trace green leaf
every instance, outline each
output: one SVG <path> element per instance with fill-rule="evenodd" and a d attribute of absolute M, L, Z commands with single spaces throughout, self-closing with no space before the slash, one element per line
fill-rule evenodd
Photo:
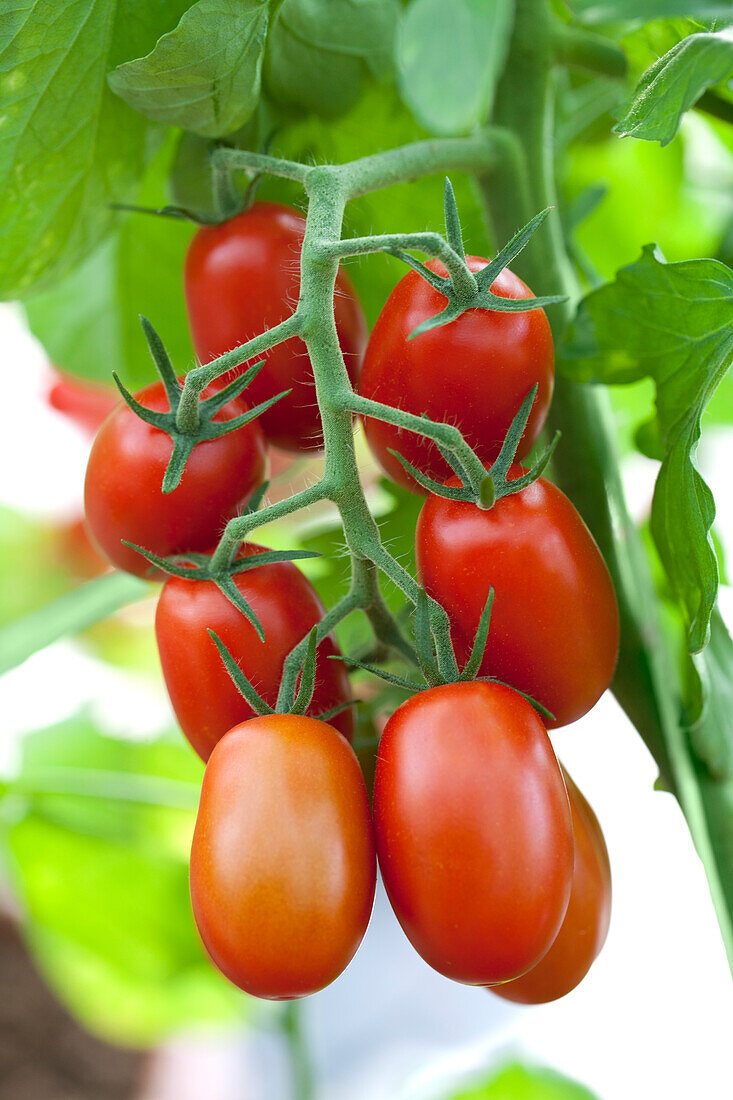
<path fill-rule="evenodd" d="M 108 70 L 127 58 L 146 52 L 187 6 L 184 0 L 152 4 L 145 0 L 87 0 L 59 3 L 49 0 L 27 0 L 24 4 L 5 5 L 0 16 L 0 79 L 3 85 L 3 124 L 0 130 L 0 297 L 19 297 L 34 287 L 50 285 L 93 249 L 114 221 L 110 203 L 127 198 L 160 139 L 147 122 L 112 94 L 105 81 Z"/>
<path fill-rule="evenodd" d="M 209 137 L 223 136 L 239 128 L 250 116 L 259 98 L 261 69 L 268 24 L 269 0 L 198 0 L 182 17 L 177 27 L 159 40 L 154 50 L 145 57 L 118 66 L 108 77 L 111 89 L 136 110 L 152 119 Z"/>
<path fill-rule="evenodd" d="M 76 633 L 110 615 L 121 607 L 141 598 L 150 591 L 150 587 L 138 578 L 122 572 L 111 572 L 78 587 L 7 625 L 0 632 L 0 674 L 17 666 L 34 653 L 63 637 Z"/>
<path fill-rule="evenodd" d="M 733 360 L 733 272 L 717 260 L 695 260 L 666 264 L 655 259 L 653 246 L 646 246 L 639 261 L 620 270 L 615 281 L 590 294 L 581 305 L 567 354 L 573 358 L 564 364 L 568 375 L 576 380 L 596 380 L 611 384 L 632 382 L 648 375 L 655 381 L 657 417 L 664 455 L 655 489 L 652 511 L 652 535 L 673 589 L 686 615 L 690 651 L 697 652 L 706 644 L 710 618 L 717 594 L 718 570 L 710 532 L 715 513 L 712 494 L 692 462 L 701 431 L 701 420 L 711 396 Z"/>
<path fill-rule="evenodd" d="M 327 117 L 335 117 L 350 108 L 358 100 L 366 75 L 384 76 L 390 71 L 392 48 L 398 13 L 397 0 L 285 0 L 270 34 L 264 72 L 264 83 L 269 95 L 278 103 Z"/>
<path fill-rule="evenodd" d="M 632 21 L 636 23 L 646 22 L 656 19 L 682 17 L 688 16 L 701 20 L 731 17 L 730 0 L 568 0 L 568 6 L 577 17 L 586 23 L 594 24 L 608 22 Z"/>
<path fill-rule="evenodd" d="M 530 1067 L 517 1063 L 506 1067 L 487 1081 L 450 1094 L 445 1100 L 595 1100 L 594 1094 L 585 1087 L 554 1071 L 542 1068 Z"/>
<path fill-rule="evenodd" d="M 90 1029 L 116 1041 L 151 1044 L 184 1026 L 241 1018 L 243 997 L 219 976 L 206 958 L 195 931 L 188 893 L 188 851 L 202 772 L 200 763 L 180 739 L 139 743 L 103 736 L 85 719 L 78 718 L 25 738 L 19 774 L 8 779 L 9 822 L 3 834 L 4 859 L 24 914 L 24 933 L 42 970 L 53 989 Z"/>
<path fill-rule="evenodd" d="M 137 213 L 127 215 L 118 232 L 104 241 L 90 257 L 52 289 L 35 295 L 24 302 L 30 326 L 54 363 L 79 376 L 108 381 L 114 370 L 132 391 L 157 378 L 139 318 L 141 312 L 148 316 L 162 335 L 178 374 L 185 373 L 194 362 L 183 293 L 181 273 L 193 226 L 183 221 Z M 157 207 L 167 202 L 166 183 L 172 152 L 172 143 L 168 143 L 150 166 L 137 199 L 141 205 Z"/>
<path fill-rule="evenodd" d="M 716 33 L 701 33 L 688 36 L 676 45 L 643 74 L 627 112 L 613 129 L 621 135 L 668 144 L 678 131 L 684 113 L 694 105 L 706 89 L 730 77 L 733 72 L 733 30 L 729 29 Z"/>
<path fill-rule="evenodd" d="M 496 84 L 506 61 L 514 14 L 514 0 L 430 0 L 411 0 L 400 26 L 397 43 L 398 78 L 403 98 L 420 122 L 429 130 L 442 134 L 464 133 L 484 122 L 490 113 Z"/>

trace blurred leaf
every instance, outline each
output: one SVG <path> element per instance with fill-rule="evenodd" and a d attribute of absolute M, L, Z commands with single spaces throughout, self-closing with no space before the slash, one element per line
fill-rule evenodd
<path fill-rule="evenodd" d="M 725 30 L 718 33 L 694 34 L 684 39 L 663 56 L 642 76 L 626 114 L 613 129 L 621 135 L 668 144 L 678 131 L 683 114 L 694 105 L 706 89 L 727 79 L 733 72 L 733 31 Z"/>
<path fill-rule="evenodd" d="M 711 618 L 711 632 L 710 641 L 704 652 L 690 658 L 690 680 L 687 705 L 690 740 L 695 754 L 705 765 L 713 778 L 722 781 L 733 779 L 733 643 L 719 612 L 715 610 Z"/>
<path fill-rule="evenodd" d="M 0 255 L 0 297 L 20 297 L 34 287 L 49 286 L 90 253 L 113 223 L 110 203 L 127 198 L 160 138 L 145 119 L 134 113 L 106 87 L 106 73 L 119 62 L 147 51 L 187 7 L 185 0 L 151 4 L 146 0 L 81 0 L 59 4 L 49 0 L 26 0 L 24 4 L 5 5 L 0 20 L 1 37 L 0 64 L 4 90 L 3 125 L 0 131 L 0 223 L 3 227 Z"/>
<path fill-rule="evenodd" d="M 398 11 L 397 0 L 285 0 L 269 36 L 264 72 L 264 83 L 269 95 L 278 103 L 331 118 L 349 109 L 359 97 L 365 77 L 371 73 L 379 79 L 389 72 Z"/>
<path fill-rule="evenodd" d="M 7 580 L 0 585 L 0 627 L 5 627 L 19 618 L 32 612 L 64 593 L 69 588 L 69 580 L 59 572 L 46 527 L 6 508 L 0 506 L 0 574 Z M 4 630 L 0 630 L 0 648 L 4 634 Z"/>
<path fill-rule="evenodd" d="M 646 246 L 639 261 L 620 270 L 615 281 L 591 293 L 581 304 L 567 353 L 574 361 L 565 363 L 568 375 L 576 380 L 593 380 L 611 383 L 633 382 L 647 375 L 656 383 L 656 408 L 664 454 L 655 489 L 652 511 L 652 533 L 670 582 L 682 604 L 688 624 L 690 650 L 696 652 L 706 644 L 718 583 L 717 563 L 709 532 L 715 515 L 713 496 L 693 464 L 693 456 L 700 436 L 701 420 L 709 399 L 733 360 L 733 273 L 717 260 L 695 260 L 666 265 L 655 258 L 653 246 Z"/>
<path fill-rule="evenodd" d="M 490 113 L 495 88 L 506 61 L 514 16 L 514 0 L 429 0 L 411 0 L 403 16 L 397 39 L 397 58 L 398 78 L 403 98 L 420 122 L 428 129 L 441 134 L 464 133 L 484 122 Z"/>
<path fill-rule="evenodd" d="M 145 57 L 126 62 L 109 74 L 108 81 L 113 91 L 135 109 L 150 118 L 209 137 L 226 135 L 239 128 L 251 114 L 259 97 L 261 68 L 268 24 L 269 0 L 198 0 L 182 17 L 177 27 L 159 40 L 153 51 Z"/>
<path fill-rule="evenodd" d="M 730 18 L 731 12 L 729 0 L 567 0 L 568 6 L 576 16 L 586 23 L 598 23 L 623 21 L 646 22 L 655 19 L 689 16 L 702 20 L 720 18 Z"/>
<path fill-rule="evenodd" d="M 529 1067 L 518 1063 L 507 1066 L 486 1082 L 449 1095 L 445 1100 L 595 1100 L 595 1094 L 583 1086 L 551 1070 Z"/>
<path fill-rule="evenodd" d="M 186 249 L 194 230 L 191 224 L 170 218 L 135 213 L 127 215 L 118 232 L 106 240 L 91 256 L 51 290 L 35 295 L 24 303 L 32 332 L 42 343 L 50 359 L 65 370 L 83 377 L 109 381 L 113 370 L 134 390 L 158 377 L 139 321 L 140 312 L 147 316 L 161 336 L 179 373 L 188 371 L 194 362 L 182 287 L 182 272 Z M 173 141 L 169 141 L 150 167 L 137 198 L 144 207 L 160 207 L 167 201 L 166 184 L 173 153 Z"/>
<path fill-rule="evenodd" d="M 5 626 L 0 631 L 0 675 L 17 666 L 34 653 L 63 637 L 77 633 L 129 603 L 141 598 L 151 590 L 148 584 L 129 574 L 114 571 L 87 582 Z"/>
<path fill-rule="evenodd" d="M 27 738 L 19 775 L 11 782 L 13 817 L 4 834 L 10 870 L 24 910 L 26 936 L 50 984 L 90 1029 L 120 1042 L 153 1043 L 183 1026 L 241 1016 L 244 999 L 207 962 L 195 931 L 188 896 L 187 855 L 202 767 L 184 743 L 164 740 L 141 744 L 101 736 L 87 720 L 77 719 Z"/>

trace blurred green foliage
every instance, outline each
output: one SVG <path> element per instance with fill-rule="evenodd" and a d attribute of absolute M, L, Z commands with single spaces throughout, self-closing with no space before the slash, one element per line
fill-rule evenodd
<path fill-rule="evenodd" d="M 596 1100 L 595 1094 L 583 1086 L 553 1071 L 529 1066 L 516 1062 L 505 1067 L 486 1081 L 451 1094 L 447 1100 Z"/>

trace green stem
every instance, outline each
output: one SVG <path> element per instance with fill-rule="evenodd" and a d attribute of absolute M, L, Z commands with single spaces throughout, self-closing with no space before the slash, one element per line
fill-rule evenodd
<path fill-rule="evenodd" d="M 287 1046 L 291 1072 L 294 1100 L 314 1100 L 315 1090 L 307 1043 L 302 1026 L 302 1007 L 299 1001 L 291 1000 L 284 1004 L 281 1020 L 281 1030 Z"/>
<path fill-rule="evenodd" d="M 389 234 L 358 238 L 348 238 L 323 247 L 325 254 L 342 258 L 385 251 L 407 250 L 420 251 L 430 256 L 438 258 L 443 262 L 457 295 L 464 301 L 475 297 L 478 291 L 477 283 L 464 258 L 457 253 L 439 233 L 420 233 Z"/>
<path fill-rule="evenodd" d="M 552 40 L 555 48 L 557 60 L 566 66 L 583 68 L 595 73 L 612 77 L 624 77 L 627 71 L 627 58 L 622 48 L 607 38 L 584 29 L 558 23 L 552 29 Z"/>

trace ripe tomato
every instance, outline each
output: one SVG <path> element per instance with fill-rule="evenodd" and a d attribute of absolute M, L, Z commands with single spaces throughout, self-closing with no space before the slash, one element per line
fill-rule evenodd
<path fill-rule="evenodd" d="M 330 725 L 307 717 L 279 714 L 251 719 L 228 732 L 217 745 L 206 768 L 191 854 L 190 879 L 194 916 L 204 943 L 216 965 L 231 981 L 250 994 L 268 999 L 290 999 L 316 992 L 334 980 L 349 963 L 363 937 L 372 910 L 376 873 L 374 842 L 367 794 L 357 760 L 350 746 Z"/>
<path fill-rule="evenodd" d="M 195 350 L 203 364 L 284 320 L 296 308 L 299 292 L 299 260 L 306 220 L 291 207 L 259 201 L 242 213 L 219 226 L 200 228 L 193 238 L 186 259 L 184 280 L 186 299 Z M 254 405 L 292 387 L 293 392 L 261 416 L 261 424 L 269 442 L 289 451 L 309 451 L 321 449 L 323 440 L 311 365 L 304 343 L 296 336 L 265 353 L 266 366 L 247 390 L 247 400 Z M 335 314 L 338 337 L 350 378 L 357 379 L 366 340 L 366 323 L 350 279 L 340 270 L 336 283 Z M 240 367 L 230 377 L 242 372 Z"/>
<path fill-rule="evenodd" d="M 65 415 L 87 434 L 93 436 L 104 420 L 120 402 L 119 394 L 112 387 L 73 376 L 54 368 L 52 377 L 46 396 L 49 405 Z"/>
<path fill-rule="evenodd" d="M 222 437 L 197 444 L 189 458 L 180 485 L 166 496 L 160 487 L 173 447 L 171 436 L 141 420 L 122 402 L 101 426 L 91 450 L 85 478 L 85 507 L 88 526 L 99 547 L 114 565 L 142 577 L 150 574 L 150 566 L 141 555 L 121 543 L 124 538 L 162 556 L 210 549 L 216 542 L 224 526 L 263 479 L 265 471 L 265 444 L 256 421 Z M 169 404 L 162 382 L 157 382 L 134 395 L 142 405 L 157 411 L 168 411 Z M 215 420 L 229 420 L 247 411 L 247 404 L 235 398 L 216 415 Z"/>
<path fill-rule="evenodd" d="M 490 630 L 480 674 L 496 677 L 533 696 L 556 716 L 549 726 L 561 726 L 578 719 L 592 707 L 613 679 L 619 639 L 618 610 L 611 578 L 596 543 L 573 505 L 559 489 L 542 477 L 521 492 L 498 500 L 490 510 L 482 510 L 472 504 L 430 496 L 421 510 L 416 529 L 417 571 L 428 593 L 444 606 L 451 620 L 458 660 L 466 660 L 491 586 L 495 591 Z M 524 470 L 514 466 L 509 478 L 518 477 Z"/>
<path fill-rule="evenodd" d="M 538 964 L 522 976 L 502 985 L 491 987 L 493 992 L 506 999 L 525 1004 L 536 1004 L 550 1002 L 571 992 L 585 976 L 604 944 L 609 926 L 611 903 L 611 876 L 609 858 L 602 831 L 594 812 L 565 770 L 563 769 L 572 815 L 575 858 L 571 893 L 565 918 L 557 937 L 547 953 Z"/>
<path fill-rule="evenodd" d="M 570 809 L 562 775 L 542 721 L 528 702 L 503 684 L 476 682 L 439 686 L 414 695 L 390 717 L 380 743 L 373 801 L 376 842 L 380 868 L 392 906 L 408 938 L 424 960 L 445 976 L 469 984 L 484 984 L 516 978 L 538 962 L 556 938 L 567 908 L 572 879 L 573 855 Z"/>
<path fill-rule="evenodd" d="M 251 717 L 254 713 L 231 681 L 207 628 L 218 634 L 243 671 L 269 705 L 275 706 L 283 664 L 289 652 L 324 615 L 323 606 L 309 581 L 292 562 L 259 566 L 234 577 L 235 585 L 257 615 L 265 635 L 265 643 L 261 642 L 253 625 L 238 611 L 211 581 L 194 581 L 170 577 L 161 591 L 156 613 L 156 634 L 164 678 L 180 727 L 202 760 L 207 760 L 217 742 L 231 727 Z M 309 712 L 315 716 L 349 699 L 349 681 L 344 663 L 327 659 L 340 651 L 329 637 L 318 646 L 316 664 L 316 685 Z M 351 709 L 338 714 L 331 723 L 350 739 L 353 731 L 353 714 Z M 253 544 L 245 544 L 241 553 L 248 556 L 264 549 Z"/>
<path fill-rule="evenodd" d="M 517 453 L 520 459 L 531 449 L 543 426 L 552 396 L 554 377 L 554 352 L 550 327 L 543 309 L 514 314 L 474 309 L 443 326 L 408 339 L 417 325 L 444 309 L 447 300 L 413 270 L 397 283 L 381 312 L 368 343 L 360 384 L 361 395 L 418 415 L 427 414 L 431 419 L 458 425 L 469 443 L 488 466 L 497 455 L 507 430 L 524 399 L 537 382 L 539 389 Z M 388 449 L 397 450 L 422 472 L 443 483 L 453 473 L 435 445 L 423 437 L 367 417 L 364 422 L 367 439 L 377 460 L 393 481 L 413 491 L 425 493 Z M 506 298 L 531 298 L 533 292 L 515 275 L 505 268 L 492 285 L 492 292 Z M 485 259 L 468 256 L 470 270 L 477 271 L 489 263 Z M 444 276 L 444 266 L 435 260 L 427 265 Z"/>

